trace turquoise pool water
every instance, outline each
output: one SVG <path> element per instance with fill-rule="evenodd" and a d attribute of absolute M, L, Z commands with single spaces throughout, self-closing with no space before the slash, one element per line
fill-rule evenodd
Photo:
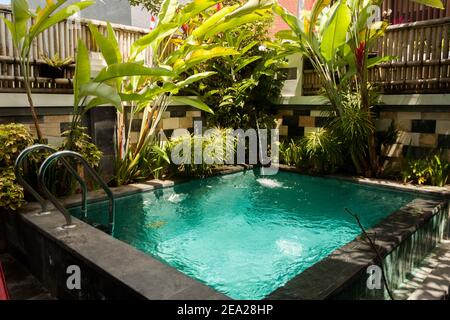
<path fill-rule="evenodd" d="M 262 299 L 279 287 L 338 248 L 353 240 L 360 232 L 353 218 L 344 211 L 346 207 L 359 214 L 365 227 L 371 227 L 416 197 L 410 194 L 329 179 L 323 179 L 284 172 L 272 177 L 262 177 L 255 170 L 247 172 L 184 183 L 170 188 L 118 199 L 114 237 L 123 241 L 174 267 L 184 273 L 235 299 Z M 106 204 L 94 204 L 89 209 L 91 219 L 102 223 L 107 215 Z"/>

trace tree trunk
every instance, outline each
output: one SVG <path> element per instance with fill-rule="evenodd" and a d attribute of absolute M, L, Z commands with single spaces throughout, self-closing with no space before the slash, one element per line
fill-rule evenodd
<path fill-rule="evenodd" d="M 24 83 L 29 104 L 34 124 L 36 131 L 38 141 L 42 143 L 43 141 L 43 136 L 42 131 L 40 127 L 38 116 L 36 111 L 32 97 L 31 88 L 29 83 L 29 79 L 28 75 L 24 75 Z M 23 71 L 26 72 L 28 71 Z"/>

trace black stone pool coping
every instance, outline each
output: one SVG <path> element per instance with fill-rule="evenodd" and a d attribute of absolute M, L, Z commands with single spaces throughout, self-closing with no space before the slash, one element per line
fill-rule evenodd
<path fill-rule="evenodd" d="M 138 297 L 153 300 L 229 300 L 229 297 L 165 264 L 125 243 L 110 236 L 75 218 L 76 229 L 63 230 L 59 227 L 65 223 L 63 215 L 54 210 L 51 215 L 37 216 L 40 208 L 37 203 L 30 203 L 20 211 L 23 222 L 66 250 L 85 263 L 102 272 L 106 273 L 121 285 L 134 292 Z M 297 299 L 316 300 L 327 299 L 338 293 L 367 266 L 374 263 L 375 255 L 364 240 L 359 237 L 353 241 L 335 251 L 329 256 L 300 274 L 265 298 L 268 299 Z M 388 217 L 368 232 L 377 234 L 377 243 L 383 253 L 387 255 L 403 241 L 433 217 L 447 202 L 442 199 L 432 199 L 426 200 L 418 199 Z M 190 180 L 181 179 L 176 181 L 164 180 L 155 180 L 111 189 L 117 198 L 164 188 L 168 188 Z M 449 190 L 444 188 L 429 190 L 412 190 L 403 185 L 372 179 L 363 179 L 338 176 L 328 176 L 330 178 L 377 186 L 394 188 L 400 190 L 442 198 L 450 195 Z M 216 175 L 225 175 L 246 171 L 253 166 L 233 166 L 220 171 Z M 90 202 L 105 201 L 105 194 L 100 191 L 89 192 L 88 198 Z M 71 207 L 80 205 L 79 195 L 63 199 L 64 206 Z M 299 172 L 296 168 L 280 166 L 281 171 Z"/>
<path fill-rule="evenodd" d="M 377 257 L 366 240 L 360 236 L 351 242 L 336 250 L 324 259 L 304 271 L 266 297 L 267 300 L 319 300 L 330 299 L 337 296 L 371 265 L 376 262 Z M 422 187 L 400 184 L 392 181 L 386 180 L 331 175 L 324 177 L 372 186 L 387 188 L 413 193 L 427 197 L 432 197 L 436 199 L 416 199 L 384 219 L 377 225 L 366 232 L 371 235 L 376 235 L 376 242 L 380 254 L 384 258 L 409 237 L 424 225 L 444 208 L 448 208 L 448 201 L 450 194 L 449 188 L 429 187 Z M 298 168 L 287 166 L 280 166 L 280 170 L 289 172 L 302 173 Z"/>

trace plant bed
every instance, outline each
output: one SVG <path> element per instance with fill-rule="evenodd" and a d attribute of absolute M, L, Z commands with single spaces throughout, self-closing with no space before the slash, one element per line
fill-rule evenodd
<path fill-rule="evenodd" d="M 39 73 L 41 77 L 54 79 L 65 78 L 65 71 L 66 67 L 57 67 L 51 66 L 47 64 L 42 64 L 39 69 L 40 73 Z"/>

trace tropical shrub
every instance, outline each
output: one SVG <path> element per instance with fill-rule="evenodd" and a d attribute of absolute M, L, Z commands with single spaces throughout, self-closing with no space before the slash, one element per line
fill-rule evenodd
<path fill-rule="evenodd" d="M 88 109 L 109 102 L 117 108 L 117 123 L 116 146 L 117 150 L 116 173 L 116 184 L 122 184 L 136 179 L 135 173 L 141 173 L 140 160 L 148 146 L 157 144 L 157 132 L 162 115 L 170 102 L 183 105 L 188 105 L 212 113 L 210 107 L 199 99 L 177 96 L 181 89 L 213 75 L 214 71 L 197 72 L 197 67 L 213 58 L 237 55 L 238 51 L 234 48 L 217 45 L 214 41 L 216 36 L 244 24 L 259 21 L 270 12 L 272 1 L 250 1 L 242 7 L 225 7 L 211 16 L 204 19 L 198 19 L 206 11 L 221 2 L 217 0 L 195 0 L 183 6 L 175 0 L 166 0 L 162 3 L 156 27 L 147 35 L 137 40 L 131 47 L 131 51 L 126 60 L 121 55 L 113 29 L 109 24 L 106 36 L 101 34 L 95 27 L 90 26 L 91 33 L 99 46 L 107 65 L 92 82 L 87 80 L 80 86 L 80 96 L 92 98 L 84 108 Z M 143 120 L 137 143 L 131 144 L 131 124 L 138 114 L 143 114 Z M 151 67 L 143 66 L 141 53 L 150 47 L 154 53 Z M 190 28 L 189 32 L 185 32 L 187 25 L 193 20 L 199 21 Z M 128 126 L 124 123 L 127 117 L 129 122 Z M 175 50 L 167 50 L 171 45 Z"/>
<path fill-rule="evenodd" d="M 276 37 L 280 39 L 280 44 L 273 44 L 273 48 L 278 51 L 281 57 L 292 54 L 299 53 L 309 60 L 317 73 L 325 93 L 338 117 L 344 116 L 349 111 L 344 108 L 345 94 L 350 91 L 359 95 L 360 108 L 367 118 L 364 122 L 373 124 L 374 120 L 370 110 L 372 106 L 370 97 L 371 85 L 368 80 L 369 69 L 376 67 L 379 63 L 391 60 L 393 57 L 369 57 L 370 50 L 384 34 L 388 25 L 388 21 L 376 21 L 374 6 L 379 6 L 382 2 L 378 0 L 340 0 L 332 2 L 331 0 L 316 1 L 311 12 L 303 12 L 299 18 L 295 16 L 278 4 L 274 4 L 274 11 L 286 22 L 290 29 L 278 32 Z M 360 140 L 356 141 L 356 146 L 351 151 L 355 167 L 368 176 L 379 175 L 380 165 L 376 141 L 375 132 L 371 132 L 364 143 L 366 152 L 356 155 L 354 151 L 361 150 Z M 444 9 L 441 0 L 412 0 L 418 3 Z M 350 108 L 350 112 L 356 110 Z"/>
<path fill-rule="evenodd" d="M 446 185 L 448 181 L 450 173 L 450 163 L 443 159 L 442 155 L 435 155 L 431 157 L 428 170 L 430 182 L 432 184 L 430 185 L 442 187 Z"/>
<path fill-rule="evenodd" d="M 273 59 L 276 52 L 267 48 L 266 42 L 270 42 L 270 30 L 273 20 L 273 14 L 265 14 L 261 19 L 250 24 L 243 24 L 227 31 L 212 39 L 214 44 L 236 48 L 237 54 L 230 56 L 225 56 L 212 59 L 200 67 L 206 70 L 214 70 L 215 74 L 188 88 L 187 92 L 194 92 L 205 97 L 206 102 L 215 112 L 207 115 L 208 125 L 213 126 L 248 129 L 256 127 L 256 120 L 261 128 L 273 128 L 275 124 L 275 109 L 273 103 L 280 95 L 286 75 L 281 69 L 284 64 L 284 59 Z M 224 4 L 237 8 L 243 2 L 238 0 L 228 0 Z M 217 12 L 224 9 L 221 5 L 205 13 L 209 17 Z"/>
<path fill-rule="evenodd" d="M 15 211 L 19 209 L 24 203 L 24 194 L 23 189 L 20 185 L 16 183 L 15 179 L 14 168 L 10 166 L 11 167 L 0 167 L 0 207 L 8 211 Z"/>
<path fill-rule="evenodd" d="M 23 82 L 29 102 L 30 109 L 37 135 L 38 141 L 43 141 L 44 136 L 40 127 L 37 114 L 34 106 L 31 88 L 30 75 L 31 77 L 30 53 L 38 36 L 48 29 L 94 3 L 93 1 L 83 1 L 65 6 L 68 0 L 46 1 L 46 5 L 42 8 L 39 7 L 34 13 L 30 8 L 27 0 L 11 0 L 12 20 L 3 19 L 9 30 L 12 36 L 13 44 L 19 55 L 21 73 L 24 78 Z"/>
<path fill-rule="evenodd" d="M 0 149 L 0 167 L 6 168 L 14 165 L 15 160 L 21 151 L 33 144 L 33 139 L 28 129 L 24 125 L 20 124 L 13 124 L 0 125 L 0 146 L 2 146 Z"/>
<path fill-rule="evenodd" d="M 22 187 L 16 183 L 16 178 L 14 172 L 14 162 L 21 151 L 33 144 L 33 139 L 28 129 L 24 126 L 20 124 L 8 124 L 4 125 L 0 125 L 0 144 L 3 148 L 0 148 L 0 208 L 10 211 L 15 211 L 20 208 L 24 201 L 24 193 Z"/>
<path fill-rule="evenodd" d="M 296 140 L 293 139 L 289 140 L 285 140 L 280 142 L 279 150 L 280 154 L 280 163 L 285 164 L 291 166 L 300 167 L 304 165 L 306 160 L 306 156 L 304 151 L 304 147 L 301 140 Z"/>
<path fill-rule="evenodd" d="M 229 151 L 235 151 L 237 139 L 235 137 L 230 139 L 228 133 L 233 129 L 227 129 L 215 128 L 209 131 L 210 134 L 202 135 L 184 135 L 171 139 L 166 145 L 166 153 L 171 155 L 172 159 L 170 167 L 170 174 L 181 174 L 188 177 L 206 177 L 211 175 L 218 168 L 222 167 L 228 159 L 227 156 Z M 195 151 L 199 149 L 202 151 L 202 159 L 196 159 Z M 173 160 L 176 156 L 176 161 Z"/>
<path fill-rule="evenodd" d="M 98 168 L 103 154 L 93 142 L 92 144 L 91 137 L 85 133 L 86 128 L 82 127 L 78 127 L 62 133 L 62 137 L 65 138 L 62 145 L 60 149 L 63 150 L 70 150 L 81 154 L 86 160 L 93 168 Z"/>
<path fill-rule="evenodd" d="M 402 165 L 401 176 L 404 183 L 413 183 L 421 185 L 428 184 L 435 186 L 443 187 L 447 184 L 450 174 L 450 163 L 446 160 L 445 160 L 441 154 L 434 154 L 421 159 L 412 159 L 408 154 Z"/>
<path fill-rule="evenodd" d="M 343 163 L 343 156 L 340 142 L 336 136 L 334 136 L 333 132 L 325 128 L 321 128 L 308 134 L 303 139 L 304 151 L 308 160 L 309 170 L 313 173 L 323 173 L 336 171 Z"/>

